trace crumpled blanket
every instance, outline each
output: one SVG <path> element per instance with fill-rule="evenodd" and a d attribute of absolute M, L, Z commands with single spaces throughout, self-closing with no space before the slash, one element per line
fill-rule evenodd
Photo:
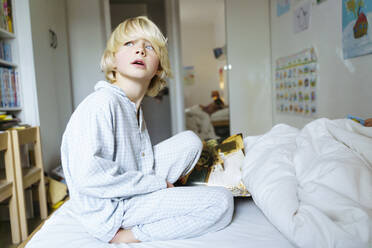
<path fill-rule="evenodd" d="M 331 120 L 323 118 L 311 122 L 301 130 L 282 124 L 277 125 L 264 135 L 245 138 L 246 152 L 243 169 L 243 181 L 256 204 L 277 229 L 295 245 L 299 247 L 319 248 L 323 247 L 354 248 L 372 247 L 372 128 L 363 126 L 350 120 Z"/>
<path fill-rule="evenodd" d="M 211 139 L 216 139 L 220 137 L 215 134 L 215 132 L 213 126 L 212 126 L 210 117 L 207 113 L 203 111 L 199 105 L 195 105 L 193 106 L 185 109 L 186 128 L 187 130 L 191 130 L 197 134 L 202 140 Z"/>

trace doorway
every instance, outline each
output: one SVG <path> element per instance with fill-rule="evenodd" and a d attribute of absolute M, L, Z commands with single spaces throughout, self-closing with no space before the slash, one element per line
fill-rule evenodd
<path fill-rule="evenodd" d="M 186 129 L 192 130 L 203 140 L 222 138 L 230 136 L 229 101 L 228 87 L 226 78 L 226 45 L 225 22 L 225 4 L 224 0 L 179 0 L 180 14 L 181 43 L 182 55 L 182 63 L 185 115 Z"/>
<path fill-rule="evenodd" d="M 109 3 L 111 27 L 112 32 L 120 23 L 129 18 L 142 15 L 147 16 L 156 24 L 166 37 L 165 1 L 163 0 L 110 0 Z M 172 135 L 171 124 L 170 101 L 167 87 L 165 88 L 160 97 L 154 98 L 145 96 L 142 102 L 142 107 L 149 134 L 152 144 L 156 144 L 168 138 Z"/>

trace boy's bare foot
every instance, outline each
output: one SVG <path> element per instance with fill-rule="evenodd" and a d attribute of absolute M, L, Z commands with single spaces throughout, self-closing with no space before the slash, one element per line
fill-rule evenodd
<path fill-rule="evenodd" d="M 118 229 L 120 230 L 118 231 L 110 242 L 111 243 L 139 243 L 140 241 L 135 238 L 131 230 L 122 229 Z"/>
<path fill-rule="evenodd" d="M 167 188 L 171 188 L 175 187 L 174 184 L 168 182 L 168 181 L 166 182 L 167 184 Z"/>
<path fill-rule="evenodd" d="M 365 126 L 370 127 L 372 127 L 372 118 L 368 118 L 370 119 L 366 119 L 365 122 Z"/>

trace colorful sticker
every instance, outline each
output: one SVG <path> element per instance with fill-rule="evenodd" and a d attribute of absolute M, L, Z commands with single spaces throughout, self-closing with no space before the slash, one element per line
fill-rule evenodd
<path fill-rule="evenodd" d="M 317 56 L 314 49 L 310 48 L 291 56 L 279 58 L 276 62 L 275 83 L 274 81 L 276 108 L 277 113 L 287 113 L 305 116 L 314 116 L 317 112 L 316 104 L 317 74 Z"/>

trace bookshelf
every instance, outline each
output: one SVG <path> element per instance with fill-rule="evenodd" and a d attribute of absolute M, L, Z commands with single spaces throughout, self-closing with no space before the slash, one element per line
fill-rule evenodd
<path fill-rule="evenodd" d="M 19 78 L 18 76 L 16 52 L 13 52 L 17 49 L 16 40 L 17 38 L 15 33 L 13 17 L 13 8 L 14 4 L 12 0 L 0 0 L 0 112 L 17 117 L 22 109 L 20 94 Z"/>
<path fill-rule="evenodd" d="M 0 59 L 0 66 L 6 67 L 10 67 L 15 68 L 17 67 L 17 64 L 7 61 L 3 59 Z"/>
<path fill-rule="evenodd" d="M 0 28 L 0 38 L 4 38 L 13 39 L 17 37 L 12 33 L 2 28 Z"/>

